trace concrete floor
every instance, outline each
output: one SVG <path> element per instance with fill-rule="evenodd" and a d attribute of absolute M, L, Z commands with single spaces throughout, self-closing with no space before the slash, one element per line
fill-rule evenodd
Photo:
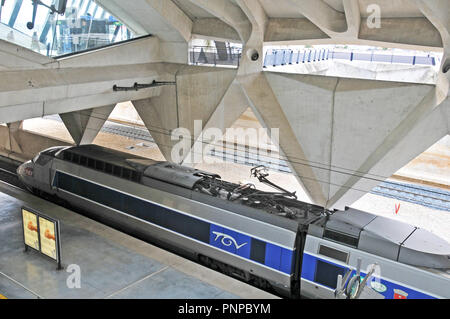
<path fill-rule="evenodd" d="M 0 182 L 0 242 L 0 294 L 10 299 L 19 298 L 172 298 L 192 299 L 203 298 L 276 298 L 267 293 L 134 238 L 77 214 Z M 64 270 L 56 270 L 56 263 L 34 251 L 24 252 L 21 210 L 23 205 L 33 208 L 59 220 L 61 225 L 62 259 Z M 71 274 L 65 270 L 74 263 L 81 268 L 81 288 L 68 288 L 66 281 Z"/>

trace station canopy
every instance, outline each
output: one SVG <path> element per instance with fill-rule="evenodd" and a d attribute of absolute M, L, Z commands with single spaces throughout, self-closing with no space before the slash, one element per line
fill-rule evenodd
<path fill-rule="evenodd" d="M 30 49 L 46 56 L 57 57 L 93 49 L 132 39 L 137 36 L 124 25 L 124 24 L 92 0 L 68 0 L 66 10 L 64 14 L 53 13 L 44 5 L 57 7 L 60 0 L 42 0 L 43 5 L 37 7 L 35 23 L 33 28 L 29 29 L 27 25 L 32 21 L 33 11 L 33 0 L 0 0 L 0 11 L 0 39 L 5 40 Z"/>

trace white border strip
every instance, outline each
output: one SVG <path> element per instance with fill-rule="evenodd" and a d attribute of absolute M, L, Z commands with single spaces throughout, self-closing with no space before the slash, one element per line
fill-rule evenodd
<path fill-rule="evenodd" d="M 38 294 L 29 289 L 17 281 L 0 271 L 0 275 L 4 276 L 6 278 L 14 283 L 18 285 L 22 288 L 34 295 L 40 299 L 46 299 L 44 298 Z"/>
<path fill-rule="evenodd" d="M 291 278 L 291 274 L 287 274 L 285 273 L 260 263 L 258 263 L 248 258 L 243 257 L 229 252 L 216 247 L 209 244 L 195 239 L 190 237 L 176 232 L 158 225 L 152 223 L 131 215 L 125 213 L 110 207 L 96 202 L 78 195 L 61 189 L 59 190 L 61 191 L 84 200 L 91 202 L 96 205 L 101 206 L 107 209 L 112 210 L 118 213 L 133 219 L 140 221 L 158 228 L 176 235 L 209 247 L 238 258 L 243 260 L 247 262 L 250 262 L 256 265 L 278 273 Z"/>
<path fill-rule="evenodd" d="M 69 175 L 75 178 L 81 179 L 93 184 L 110 189 L 110 190 L 118 192 L 129 196 L 152 204 L 158 206 L 168 209 L 189 217 L 203 221 L 208 223 L 217 225 L 231 230 L 248 236 L 286 249 L 290 251 L 295 251 L 296 248 L 289 247 L 282 244 L 276 243 L 267 239 L 262 238 L 231 227 L 227 226 L 193 215 L 181 211 L 175 208 L 170 207 L 159 203 L 156 203 L 150 200 L 142 198 L 120 190 L 83 178 L 64 171 L 59 170 L 55 170 L 55 176 L 57 172 L 60 172 Z M 272 226 L 272 225 L 257 220 L 242 216 L 252 221 L 261 223 L 267 226 L 267 225 Z M 208 206 L 214 209 L 223 211 L 225 213 L 231 213 L 216 207 L 207 205 Z M 281 229 L 288 232 L 292 233 L 291 231 L 275 226 L 273 226 Z M 84 197 L 77 195 L 78 197 L 86 199 Z M 113 209 L 107 206 L 99 204 L 105 207 Z M 54 181 L 54 176 L 52 182 L 52 188 Z M 56 189 L 65 191 L 64 190 L 59 188 Z M 133 216 L 128 214 L 127 214 L 127 216 Z M 98 203 L 93 201 L 91 202 Z"/>
<path fill-rule="evenodd" d="M 414 287 L 414 288 L 404 283 L 399 282 L 392 279 L 380 276 L 379 278 L 385 281 L 393 283 L 398 285 L 421 293 L 438 299 L 444 298 L 433 294 Z M 353 270 L 355 271 L 358 270 L 354 267 L 348 264 L 344 264 L 341 262 L 328 258 L 325 256 L 309 252 L 304 252 L 304 254 L 321 259 L 326 260 L 331 262 Z"/>

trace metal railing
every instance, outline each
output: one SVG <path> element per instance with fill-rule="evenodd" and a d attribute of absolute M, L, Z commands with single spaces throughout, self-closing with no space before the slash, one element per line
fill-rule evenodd
<path fill-rule="evenodd" d="M 238 48 L 234 47 L 228 47 L 219 50 L 213 46 L 194 46 L 190 48 L 189 53 L 190 64 L 197 65 L 227 66 L 239 67 L 242 50 Z"/>
<path fill-rule="evenodd" d="M 278 66 L 331 60 L 363 61 L 366 62 L 377 62 L 397 64 L 423 65 L 432 66 L 436 66 L 436 61 L 435 57 L 429 56 L 413 56 L 377 53 L 373 52 L 368 53 L 354 52 L 346 52 L 323 49 L 310 49 L 294 51 L 287 49 L 281 49 L 277 50 L 267 50 L 264 62 L 264 67 L 272 66 L 274 67 Z"/>

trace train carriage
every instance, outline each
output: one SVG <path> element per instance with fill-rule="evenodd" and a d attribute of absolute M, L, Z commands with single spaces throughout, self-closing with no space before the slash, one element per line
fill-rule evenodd
<path fill-rule="evenodd" d="M 450 298 L 450 245 L 426 231 L 364 212 L 352 210 L 331 212 L 314 205 L 296 200 L 294 193 L 282 192 L 264 192 L 257 190 L 251 184 L 239 185 L 222 181 L 218 175 L 166 162 L 158 162 L 93 145 L 74 147 L 57 147 L 42 152 L 31 161 L 19 166 L 18 173 L 23 183 L 35 192 L 60 198 L 81 209 L 94 219 L 148 241 L 152 242 L 264 289 L 271 289 L 285 297 L 332 298 L 336 296 L 338 277 L 348 273 L 352 277 L 356 276 L 357 260 L 362 260 L 362 279 L 368 266 L 375 265 L 381 270 L 368 284 L 381 298 Z"/>

